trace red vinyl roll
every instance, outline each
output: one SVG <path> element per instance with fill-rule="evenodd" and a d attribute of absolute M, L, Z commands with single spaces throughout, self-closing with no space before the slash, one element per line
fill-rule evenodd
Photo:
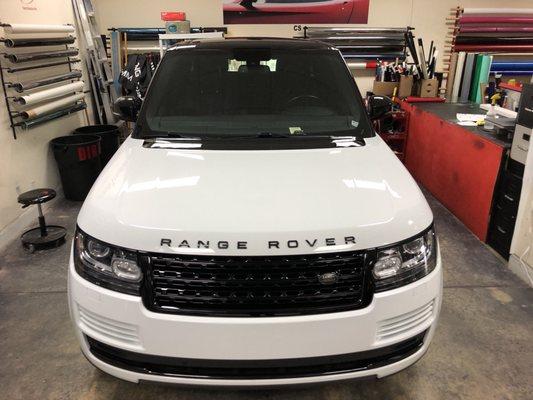
<path fill-rule="evenodd" d="M 526 33 L 530 32 L 533 33 L 533 27 L 527 26 L 497 27 L 490 27 L 492 26 L 485 27 L 477 26 L 473 27 L 469 26 L 464 26 L 459 29 L 460 33 Z"/>
<path fill-rule="evenodd" d="M 455 45 L 454 48 L 455 51 L 463 51 L 470 52 L 468 51 L 477 52 L 533 52 L 533 45 L 483 45 L 469 44 L 467 45 Z"/>
<path fill-rule="evenodd" d="M 529 16 L 525 17 L 485 17 L 487 16 L 475 17 L 464 16 L 460 18 L 460 24 L 477 24 L 481 23 L 496 24 L 533 24 L 533 17 Z"/>

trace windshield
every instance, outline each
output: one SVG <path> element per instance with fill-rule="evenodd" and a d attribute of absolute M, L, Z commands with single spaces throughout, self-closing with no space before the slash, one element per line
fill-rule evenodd
<path fill-rule="evenodd" d="M 336 51 L 314 50 L 238 48 L 216 49 L 181 49 L 169 51 L 162 61 L 150 89 L 140 116 L 137 137 L 183 136 L 228 138 L 247 137 L 290 137 L 320 135 L 369 137 L 372 133 L 357 88 L 341 56 Z"/>

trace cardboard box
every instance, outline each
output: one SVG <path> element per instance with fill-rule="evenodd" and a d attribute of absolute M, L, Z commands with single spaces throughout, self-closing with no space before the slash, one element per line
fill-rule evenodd
<path fill-rule="evenodd" d="M 423 79 L 420 81 L 419 90 L 419 96 L 424 98 L 433 97 L 437 97 L 438 91 L 438 80 L 435 78 L 431 79 Z"/>
<path fill-rule="evenodd" d="M 411 96 L 413 88 L 413 76 L 409 75 L 410 76 L 401 75 L 400 80 L 398 92 L 398 97 L 400 98 L 404 98 L 410 96 Z"/>
<path fill-rule="evenodd" d="M 376 95 L 393 97 L 392 96 L 395 88 L 399 86 L 399 82 L 388 82 L 374 81 L 373 88 L 372 92 Z"/>

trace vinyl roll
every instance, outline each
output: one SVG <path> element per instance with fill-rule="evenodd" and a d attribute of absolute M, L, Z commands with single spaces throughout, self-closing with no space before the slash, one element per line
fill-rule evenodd
<path fill-rule="evenodd" d="M 346 43 L 362 44 L 367 43 L 373 43 L 394 44 L 405 44 L 405 38 L 403 34 L 399 36 L 390 37 L 384 36 L 339 36 L 317 37 L 317 39 L 326 42 L 332 42 L 345 44 Z"/>
<path fill-rule="evenodd" d="M 48 63 L 35 65 L 16 67 L 11 67 L 6 70 L 10 73 L 20 72 L 23 71 L 50 67 L 55 66 L 70 64 L 74 64 L 82 61 L 78 59 L 71 59 L 69 60 L 63 61 L 59 61 Z"/>
<path fill-rule="evenodd" d="M 340 27 L 334 28 L 308 27 L 306 31 L 308 36 L 315 33 L 321 34 L 325 33 L 332 34 L 338 34 L 342 35 L 349 34 L 404 34 L 407 32 L 407 28 L 378 28 L 344 28 Z"/>
<path fill-rule="evenodd" d="M 67 80 L 80 78 L 82 75 L 82 71 L 76 70 L 71 72 L 64 74 L 52 76 L 39 80 L 23 83 L 24 82 L 12 83 L 11 85 L 16 91 L 20 93 L 28 90 Z"/>
<path fill-rule="evenodd" d="M 507 27 L 491 26 L 484 27 L 480 26 L 468 27 L 470 26 L 463 26 L 459 28 L 459 33 L 533 33 L 533 27 L 529 26 L 511 26 Z"/>
<path fill-rule="evenodd" d="M 506 62 L 496 61 L 491 64 L 491 71 L 520 71 L 533 70 L 533 61 L 529 62 Z"/>
<path fill-rule="evenodd" d="M 533 52 L 533 45 L 476 45 L 472 44 L 470 45 L 455 45 L 454 47 L 455 51 L 478 52 L 509 52 L 513 53 L 528 52 Z"/>
<path fill-rule="evenodd" d="M 84 81 L 79 81 L 65 85 L 56 87 L 20 97 L 15 100 L 19 102 L 24 105 L 30 105 L 71 93 L 77 92 L 82 90 L 84 86 Z"/>
<path fill-rule="evenodd" d="M 474 71 L 472 77 L 470 91 L 469 100 L 475 102 L 476 96 L 477 98 L 477 93 L 479 90 L 479 83 L 480 77 L 483 58 L 483 55 L 479 54 L 476 54 L 474 64 Z"/>
<path fill-rule="evenodd" d="M 348 67 L 352 69 L 375 69 L 377 66 L 377 62 L 375 61 L 369 61 L 367 62 L 351 62 L 347 63 Z"/>
<path fill-rule="evenodd" d="M 403 51 L 404 45 L 382 45 L 367 44 L 363 45 L 340 45 L 334 46 L 342 51 L 346 50 L 347 51 L 351 50 L 356 51 L 366 52 L 371 51 L 377 51 L 377 50 L 385 52 Z"/>
<path fill-rule="evenodd" d="M 466 52 L 460 52 L 458 56 L 455 73 L 455 77 L 453 85 L 451 101 L 453 103 L 457 103 L 461 84 L 463 70 L 466 56 Z"/>
<path fill-rule="evenodd" d="M 76 104 L 54 112 L 40 116 L 40 117 L 19 122 L 14 125 L 20 126 L 24 129 L 29 129 L 60 117 L 65 116 L 84 109 L 87 107 L 85 102 Z"/>
<path fill-rule="evenodd" d="M 504 37 L 500 36 L 496 37 L 490 37 L 464 36 L 460 35 L 456 37 L 455 42 L 456 45 L 468 44 L 481 45 L 533 45 L 533 36 L 509 37 Z"/>
<path fill-rule="evenodd" d="M 68 33 L 76 31 L 73 25 L 55 25 L 33 24 L 4 24 L 4 31 L 9 34 L 42 33 Z"/>
<path fill-rule="evenodd" d="M 78 55 L 78 49 L 70 49 L 68 50 L 55 51 L 43 52 L 37 52 L 17 54 L 5 54 L 4 56 L 8 59 L 13 63 L 26 62 L 39 60 L 44 59 L 56 58 L 63 57 L 69 57 Z"/>
<path fill-rule="evenodd" d="M 483 57 L 482 64 L 480 72 L 480 78 L 478 83 L 478 87 L 480 84 L 487 83 L 488 81 L 490 70 L 490 65 L 492 61 L 493 57 L 492 56 L 484 55 Z M 480 87 L 477 91 L 476 97 L 476 101 L 477 103 L 481 103 L 483 101 L 484 93 L 483 94 Z"/>
<path fill-rule="evenodd" d="M 468 102 L 474 66 L 475 54 L 473 53 L 468 53 L 466 57 L 462 81 L 461 85 L 460 96 L 459 100 L 462 102 Z"/>
<path fill-rule="evenodd" d="M 494 14 L 498 15 L 507 14 L 521 14 L 519 15 L 528 14 L 533 14 L 533 8 L 463 8 L 463 15 L 478 14 Z"/>
<path fill-rule="evenodd" d="M 70 96 L 54 101 L 45 104 L 28 110 L 22 111 L 21 114 L 22 118 L 26 119 L 39 117 L 45 114 L 53 112 L 75 103 L 80 100 L 84 99 L 84 93 L 80 93 Z"/>
<path fill-rule="evenodd" d="M 454 81 L 455 79 L 455 72 L 457 63 L 458 53 L 454 52 L 451 55 L 450 63 L 449 67 L 449 71 L 446 82 L 446 88 L 445 97 L 448 102 L 451 102 Z"/>
<path fill-rule="evenodd" d="M 533 24 L 533 15 L 531 16 L 507 16 L 503 17 L 497 16 L 471 16 L 461 17 L 458 23 L 462 25 L 467 24 Z"/>
<path fill-rule="evenodd" d="M 511 75 L 514 76 L 524 76 L 533 75 L 533 69 L 527 70 L 492 70 L 491 68 L 491 74 Z"/>
<path fill-rule="evenodd" d="M 20 39 L 16 39 L 10 38 L 4 39 L 5 46 L 11 48 L 25 47 L 40 46 L 50 46 L 71 44 L 74 43 L 75 39 L 73 36 L 68 36 L 63 38 L 40 38 Z"/>
<path fill-rule="evenodd" d="M 165 34 L 166 30 L 163 28 L 117 28 L 116 31 L 127 34 L 127 41 L 139 41 L 158 40 L 160 34 Z"/>

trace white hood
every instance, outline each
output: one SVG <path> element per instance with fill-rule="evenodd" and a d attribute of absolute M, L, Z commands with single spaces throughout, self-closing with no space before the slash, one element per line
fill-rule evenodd
<path fill-rule="evenodd" d="M 105 242 L 133 249 L 153 252 L 240 255 L 297 254 L 354 250 L 386 245 L 414 236 L 430 225 L 433 217 L 425 199 L 415 182 L 401 163 L 379 137 L 365 139 L 366 146 L 353 148 L 299 150 L 227 151 L 142 148 L 143 140 L 128 138 L 96 181 L 81 210 L 77 223 L 86 233 Z M 161 244 L 162 239 L 171 240 L 171 245 Z M 205 242 L 198 249 L 198 241 Z M 270 242 L 280 242 L 278 247 Z"/>

